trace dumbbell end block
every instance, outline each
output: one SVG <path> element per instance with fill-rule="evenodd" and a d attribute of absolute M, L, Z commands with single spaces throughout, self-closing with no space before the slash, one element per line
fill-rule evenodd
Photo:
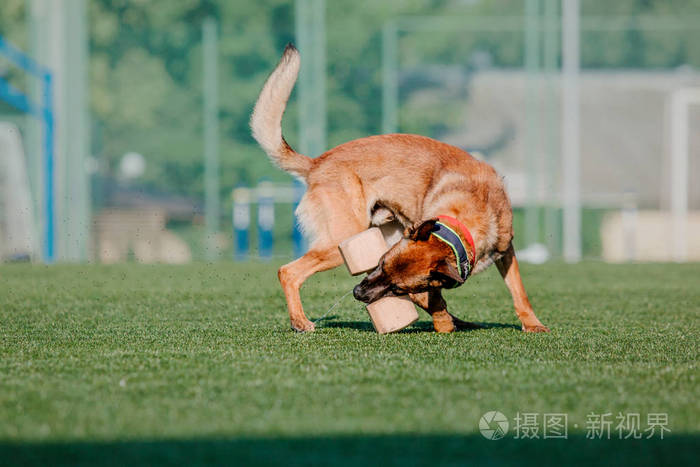
<path fill-rule="evenodd" d="M 400 330 L 408 326 L 418 320 L 419 316 L 411 300 L 406 296 L 386 296 L 370 304 L 366 307 L 376 331 L 380 334 L 386 334 Z"/>
<path fill-rule="evenodd" d="M 358 275 L 370 271 L 376 268 L 380 259 L 387 249 L 387 245 L 380 228 L 374 227 L 348 238 L 339 244 L 339 250 L 351 275 Z"/>

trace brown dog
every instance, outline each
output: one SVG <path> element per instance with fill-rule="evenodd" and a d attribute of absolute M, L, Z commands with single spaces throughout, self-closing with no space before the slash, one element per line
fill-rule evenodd
<path fill-rule="evenodd" d="M 457 251 L 434 234 L 438 216 L 449 216 L 457 220 L 449 225 L 465 246 L 472 273 L 478 273 L 495 262 L 512 295 L 516 311 L 525 332 L 545 332 L 549 330 L 535 316 L 523 286 L 512 244 L 512 210 L 501 179 L 492 167 L 457 148 L 429 138 L 415 135 L 395 134 L 367 137 L 343 144 L 314 159 L 295 152 L 284 139 L 281 132 L 281 119 L 299 71 L 300 59 L 298 51 L 290 44 L 261 91 L 251 118 L 251 126 L 254 138 L 278 166 L 305 181 L 308 189 L 296 212 L 301 225 L 312 239 L 309 251 L 304 256 L 279 268 L 279 278 L 286 297 L 292 328 L 298 331 L 312 331 L 315 325 L 305 317 L 299 294 L 300 286 L 314 273 L 334 268 L 343 263 L 337 245 L 345 239 L 368 228 L 396 219 L 405 227 L 404 238 L 385 254 L 376 270 L 369 274 L 354 290 L 357 299 L 370 302 L 388 293 L 405 294 L 432 316 L 435 329 L 440 332 L 450 332 L 457 328 L 476 326 L 459 320 L 448 313 L 440 289 L 461 284 L 466 278 L 460 271 Z M 467 246 L 469 234 L 473 239 L 474 249 Z"/>

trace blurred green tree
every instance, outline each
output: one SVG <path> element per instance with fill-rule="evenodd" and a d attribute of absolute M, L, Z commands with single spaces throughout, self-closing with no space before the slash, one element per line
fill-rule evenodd
<path fill-rule="evenodd" d="M 220 23 L 219 47 L 221 193 L 225 200 L 231 188 L 240 182 L 253 182 L 263 176 L 276 180 L 287 180 L 289 176 L 273 168 L 253 141 L 248 128 L 249 115 L 263 81 L 276 62 L 285 43 L 294 40 L 294 2 L 287 0 L 89 0 L 91 110 L 93 119 L 93 154 L 102 159 L 110 177 L 123 153 L 136 150 L 147 158 L 147 170 L 142 180 L 145 187 L 202 198 L 203 189 L 201 20 L 214 15 Z M 326 1 L 328 142 L 330 147 L 347 140 L 381 131 L 381 32 L 385 22 L 398 16 L 439 16 L 472 18 L 482 16 L 522 16 L 523 3 L 510 0 L 414 0 L 392 1 L 361 0 L 349 2 Z M 584 67 L 611 68 L 665 68 L 683 65 L 700 66 L 700 29 L 689 31 L 620 31 L 584 33 L 582 59 Z M 468 73 L 473 52 L 487 52 L 492 65 L 502 67 L 521 67 L 523 54 L 523 36 L 521 32 L 472 34 L 467 31 L 402 32 L 400 44 L 401 65 L 408 70 L 419 70 L 430 64 L 462 64 Z M 635 15 L 629 26 L 664 14 L 692 20 L 700 13 L 700 0 L 583 0 L 581 9 L 586 16 Z M 433 134 L 450 127 L 461 112 L 457 101 L 431 111 L 419 102 L 402 100 L 402 130 Z M 0 33 L 25 49 L 29 46 L 25 0 L 4 0 L 0 13 Z M 284 132 L 293 146 L 297 140 L 296 102 L 293 95 L 284 122 Z M 408 93 L 425 85 L 418 80 L 406 80 L 401 92 Z"/>

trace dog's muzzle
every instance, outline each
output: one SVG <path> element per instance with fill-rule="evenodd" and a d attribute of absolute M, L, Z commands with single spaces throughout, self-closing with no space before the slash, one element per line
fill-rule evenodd
<path fill-rule="evenodd" d="M 354 287 L 353 292 L 353 296 L 360 301 L 368 304 L 377 300 L 386 294 L 390 287 L 390 283 L 386 285 L 381 270 L 377 271 L 371 273 L 359 284 Z"/>
<path fill-rule="evenodd" d="M 355 299 L 359 301 L 366 302 L 367 298 L 361 284 L 357 284 L 353 289 L 353 295 Z"/>

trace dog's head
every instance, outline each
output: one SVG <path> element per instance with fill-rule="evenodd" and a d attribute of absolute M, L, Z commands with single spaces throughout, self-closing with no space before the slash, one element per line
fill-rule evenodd
<path fill-rule="evenodd" d="M 378 266 L 359 284 L 352 290 L 355 298 L 366 303 L 370 303 L 390 293 L 397 295 L 404 295 L 410 293 L 419 293 L 439 288 L 451 288 L 464 282 L 457 268 L 455 255 L 451 248 L 430 234 L 435 230 L 436 218 L 421 223 L 406 231 L 403 239 L 393 246 L 381 259 Z"/>

